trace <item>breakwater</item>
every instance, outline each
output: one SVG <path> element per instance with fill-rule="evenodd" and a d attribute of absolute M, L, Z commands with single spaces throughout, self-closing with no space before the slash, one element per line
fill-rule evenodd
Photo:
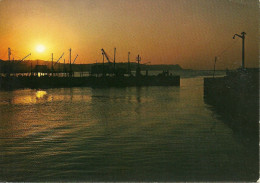
<path fill-rule="evenodd" d="M 259 105 L 259 69 L 246 69 L 244 70 L 239 70 L 232 72 L 227 72 L 227 76 L 223 77 L 211 78 L 204 78 L 204 99 L 206 103 L 211 105 L 214 111 L 216 111 L 229 127 L 239 136 L 243 138 L 247 139 L 247 142 L 251 141 L 252 142 L 258 143 L 258 139 Z"/>

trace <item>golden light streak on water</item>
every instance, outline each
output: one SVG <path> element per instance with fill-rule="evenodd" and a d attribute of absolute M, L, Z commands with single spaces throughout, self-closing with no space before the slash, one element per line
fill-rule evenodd
<path fill-rule="evenodd" d="M 36 94 L 36 98 L 42 98 L 47 95 L 47 92 L 45 91 L 37 91 Z"/>

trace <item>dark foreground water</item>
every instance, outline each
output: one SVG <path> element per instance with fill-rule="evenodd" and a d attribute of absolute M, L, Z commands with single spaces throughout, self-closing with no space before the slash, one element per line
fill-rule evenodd
<path fill-rule="evenodd" d="M 203 77 L 181 79 L 181 87 L 158 87 L 94 89 L 90 88 L 71 88 L 61 89 L 0 91 L 0 181 L 177 181 L 244 180 L 257 179 L 258 155 L 257 148 L 243 141 L 243 137 L 239 137 L 227 126 L 219 115 L 215 113 L 211 106 L 204 103 L 203 96 Z"/>

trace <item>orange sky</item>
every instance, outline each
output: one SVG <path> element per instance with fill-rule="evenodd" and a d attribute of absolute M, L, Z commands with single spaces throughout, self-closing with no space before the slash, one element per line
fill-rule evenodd
<path fill-rule="evenodd" d="M 227 48 L 230 48 L 220 56 L 216 69 L 237 68 L 241 65 L 241 39 L 237 38 L 233 41 L 232 37 L 236 33 L 246 32 L 246 67 L 258 67 L 258 49 L 258 0 L 132 0 L 19 0 L 0 0 L 0 59 L 7 59 L 7 47 L 11 48 L 13 53 L 11 58 L 20 59 L 32 52 L 30 59 L 36 59 L 51 60 L 51 52 L 57 60 L 65 51 L 65 58 L 68 62 L 69 54 L 68 49 L 72 47 L 72 58 L 79 54 L 77 63 L 90 63 L 102 61 L 101 48 L 105 49 L 113 59 L 113 48 L 117 47 L 117 61 L 126 62 L 128 50 L 131 52 L 131 61 L 134 61 L 136 56 L 140 54 L 144 62 L 151 62 L 151 64 L 178 64 L 187 69 L 212 69 L 215 57 Z M 35 48 L 39 44 L 45 45 L 46 49 L 43 53 L 37 53 Z"/>

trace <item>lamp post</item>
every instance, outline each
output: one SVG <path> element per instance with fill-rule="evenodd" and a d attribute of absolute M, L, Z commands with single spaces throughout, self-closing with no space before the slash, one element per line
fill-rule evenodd
<path fill-rule="evenodd" d="M 244 47 L 245 43 L 245 37 L 246 33 L 244 32 L 242 32 L 241 35 L 235 34 L 233 37 L 234 40 L 236 36 L 240 37 L 242 40 L 242 69 L 245 69 L 245 51 Z"/>

